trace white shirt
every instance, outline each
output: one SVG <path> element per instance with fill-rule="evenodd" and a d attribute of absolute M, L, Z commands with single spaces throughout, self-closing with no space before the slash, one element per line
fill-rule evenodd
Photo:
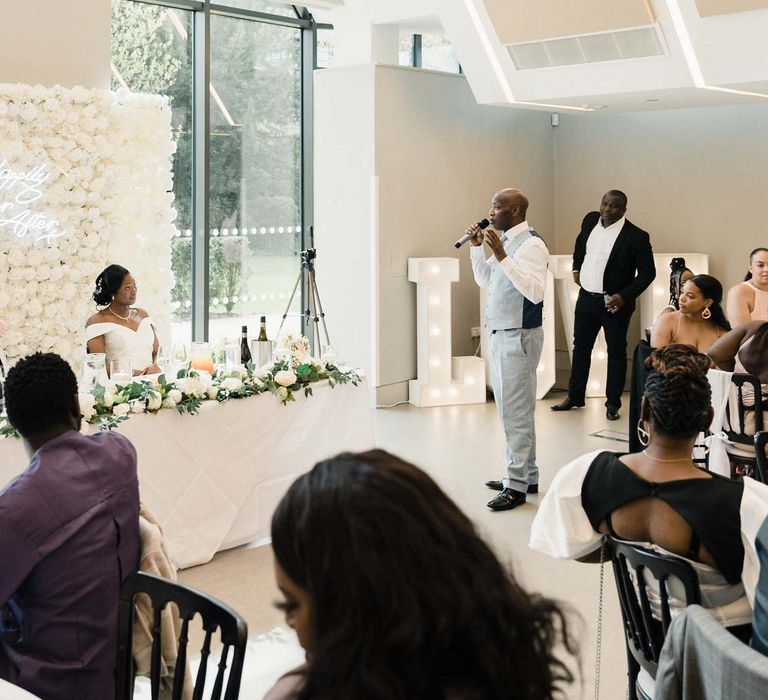
<path fill-rule="evenodd" d="M 534 304 L 543 302 L 547 267 L 549 262 L 549 253 L 543 240 L 537 236 L 530 236 L 516 250 L 513 258 L 508 255 L 499 264 L 504 273 L 521 294 Z M 481 287 L 488 287 L 491 271 L 491 263 L 496 259 L 493 255 L 486 260 L 482 246 L 470 246 L 470 258 L 476 283 Z M 506 251 L 506 244 L 517 236 L 526 234 L 531 228 L 526 220 L 509 229 L 501 238 Z"/>
<path fill-rule="evenodd" d="M 604 292 L 603 286 L 604 274 L 611 251 L 625 222 L 625 216 L 604 229 L 599 218 L 587 241 L 586 251 L 580 272 L 579 280 L 582 288 L 589 292 Z"/>

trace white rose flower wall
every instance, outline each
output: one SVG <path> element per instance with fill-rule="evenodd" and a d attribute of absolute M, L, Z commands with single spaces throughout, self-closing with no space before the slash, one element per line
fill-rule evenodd
<path fill-rule="evenodd" d="M 86 350 L 85 321 L 96 310 L 92 297 L 96 275 L 108 264 L 117 263 L 131 270 L 140 288 L 139 304 L 150 312 L 161 342 L 170 337 L 172 302 L 171 240 L 175 233 L 171 160 L 174 150 L 169 103 L 164 97 L 84 89 L 0 84 L 0 353 L 10 364 L 34 351 L 56 352 L 69 362 L 78 376 Z M 196 413 L 203 400 L 225 401 L 270 392 L 285 405 L 294 400 L 294 391 L 312 396 L 312 383 L 326 380 L 330 385 L 360 382 L 360 373 L 311 358 L 308 339 L 290 334 L 281 340 L 288 357 L 260 368 L 251 365 L 209 375 L 182 368 L 176 377 L 161 377 L 154 383 L 137 380 L 127 385 L 95 386 L 89 394 L 79 394 L 84 421 L 110 429 L 135 414 L 174 408 L 182 413 Z M 4 416 L 0 415 L 0 438 L 17 435 Z"/>
<path fill-rule="evenodd" d="M 162 337 L 169 338 L 172 306 L 171 240 L 175 232 L 171 160 L 175 148 L 170 127 L 171 110 L 165 98 L 118 91 L 0 84 L 0 319 L 8 329 L 0 337 L 0 350 L 10 363 L 36 350 L 58 352 L 78 374 L 85 351 L 84 322 L 95 310 L 91 296 L 97 274 L 109 263 L 122 264 L 135 274 L 140 288 L 140 304 L 146 306 Z"/>

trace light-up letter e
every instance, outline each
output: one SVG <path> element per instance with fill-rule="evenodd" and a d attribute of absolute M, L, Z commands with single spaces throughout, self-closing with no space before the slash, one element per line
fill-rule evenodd
<path fill-rule="evenodd" d="M 408 265 L 408 279 L 417 284 L 417 379 L 409 381 L 409 402 L 419 407 L 486 402 L 484 359 L 472 356 L 466 357 L 451 357 L 451 284 L 459 280 L 459 261 L 454 258 L 410 258 Z"/>

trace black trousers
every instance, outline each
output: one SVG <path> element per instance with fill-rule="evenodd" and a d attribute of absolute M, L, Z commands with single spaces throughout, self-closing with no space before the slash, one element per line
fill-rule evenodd
<path fill-rule="evenodd" d="M 602 294 L 595 295 L 580 289 L 575 311 L 574 328 L 574 342 L 571 373 L 568 393 L 571 400 L 580 403 L 584 401 L 586 388 L 591 364 L 591 356 L 595 341 L 601 328 L 605 334 L 608 358 L 606 392 L 606 406 L 620 407 L 622 394 L 624 389 L 627 364 L 626 340 L 629 323 L 634 309 L 634 303 L 625 305 L 615 313 L 609 313 L 606 309 Z"/>

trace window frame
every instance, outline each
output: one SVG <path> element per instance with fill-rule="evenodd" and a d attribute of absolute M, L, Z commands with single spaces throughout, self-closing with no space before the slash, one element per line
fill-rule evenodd
<path fill-rule="evenodd" d="M 332 24 L 317 24 L 308 8 L 302 5 L 291 5 L 296 18 L 229 6 L 224 2 L 212 2 L 208 0 L 125 0 L 132 2 L 184 10 L 193 12 L 192 31 L 193 56 L 192 63 L 193 103 L 192 128 L 193 134 L 192 173 L 193 183 L 192 206 L 192 326 L 191 341 L 204 342 L 209 340 L 209 251 L 211 233 L 209 197 L 210 183 L 210 93 L 210 38 L 211 16 L 218 16 L 294 28 L 300 31 L 301 130 L 300 169 L 301 210 L 300 214 L 302 250 L 314 247 L 314 158 L 314 98 L 312 73 L 317 68 L 317 29 L 334 29 Z M 305 284 L 302 283 L 301 309 L 306 308 L 304 296 Z M 306 333 L 307 318 L 302 316 L 302 333 Z M 302 277 L 307 272 L 301 267 Z"/>

